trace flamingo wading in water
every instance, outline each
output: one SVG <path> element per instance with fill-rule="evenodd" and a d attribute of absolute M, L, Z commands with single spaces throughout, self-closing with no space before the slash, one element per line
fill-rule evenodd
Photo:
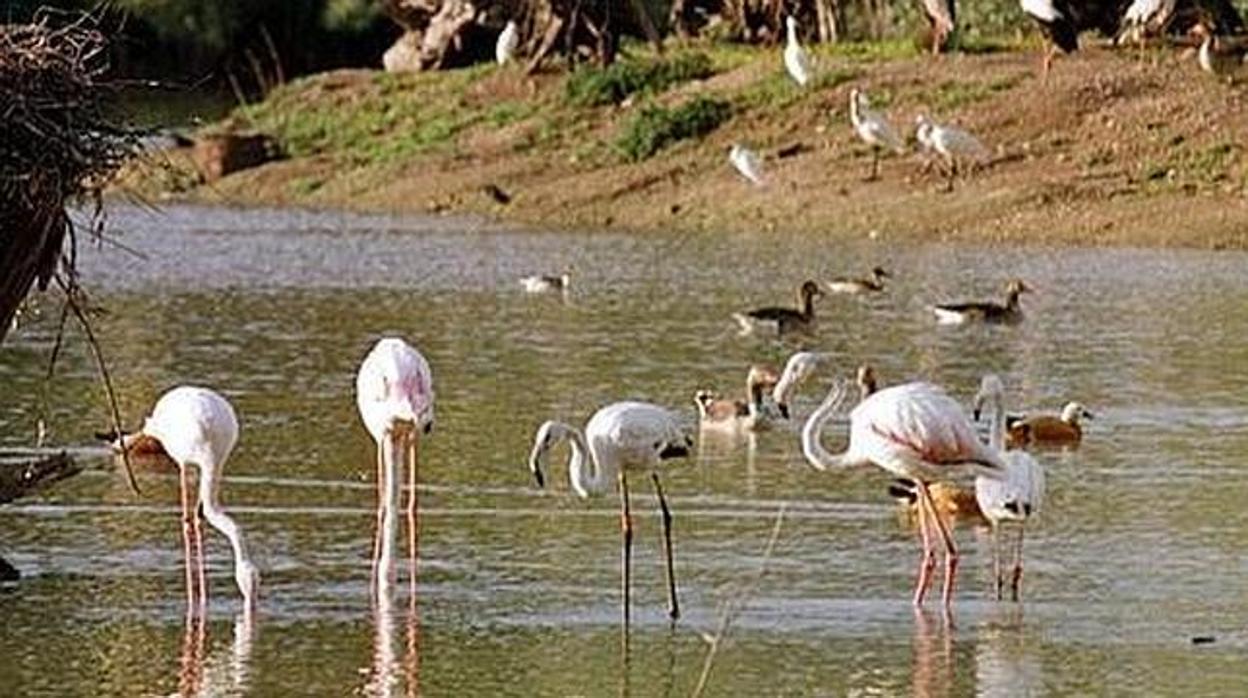
<path fill-rule="evenodd" d="M 617 481 L 621 504 L 622 556 L 622 610 L 624 625 L 628 626 L 632 528 L 626 470 L 649 470 L 662 515 L 669 616 L 673 621 L 679 618 L 671 533 L 672 517 L 665 498 L 657 469 L 664 459 L 689 456 L 693 444 L 670 411 L 649 403 L 626 401 L 607 405 L 592 415 L 583 432 L 572 425 L 557 421 L 546 421 L 537 430 L 528 463 L 538 487 L 545 487 L 543 467 L 550 451 L 561 441 L 570 441 L 571 452 L 568 464 L 571 486 L 582 499 L 607 490 L 613 481 Z"/>
<path fill-rule="evenodd" d="M 434 397 L 431 368 L 423 356 L 403 340 L 396 338 L 380 339 L 361 364 L 356 381 L 358 411 L 366 428 L 377 444 L 378 510 L 378 527 L 373 556 L 374 572 L 393 570 L 389 556 L 393 546 L 382 539 L 393 537 L 400 497 L 400 460 L 407 466 L 409 486 L 407 516 L 410 564 L 414 565 L 416 550 L 416 510 L 417 502 L 416 479 L 421 438 L 432 431 L 434 420 Z"/>
<path fill-rule="evenodd" d="M 207 388 L 180 386 L 165 393 L 157 402 L 136 439 L 153 438 L 180 469 L 188 605 L 195 606 L 195 594 L 191 566 L 193 539 L 198 567 L 199 604 L 205 604 L 207 594 L 204 571 L 202 530 L 196 512 L 199 508 L 207 522 L 228 538 L 234 554 L 236 584 L 243 596 L 245 613 L 255 609 L 259 584 L 259 573 L 249 556 L 241 529 L 223 509 L 219 500 L 220 481 L 225 463 L 237 442 L 239 427 L 234 409 L 224 397 Z M 193 466 L 199 470 L 198 507 L 192 505 L 187 470 Z"/>
<path fill-rule="evenodd" d="M 950 531 L 937 511 L 928 484 L 966 470 L 986 477 L 1003 478 L 1006 466 L 1000 454 L 980 442 L 971 423 L 958 403 L 937 387 L 927 383 L 915 382 L 879 390 L 860 402 L 850 413 L 850 436 L 848 450 L 839 454 L 829 453 L 820 443 L 819 436 L 846 398 L 849 389 L 839 380 L 820 407 L 809 417 L 802 430 L 803 453 L 809 462 L 819 470 L 874 464 L 899 477 L 914 481 L 920 507 L 918 520 L 923 549 L 913 601 L 916 606 L 923 604 L 936 561 L 931 529 L 935 528 L 945 547 L 945 575 L 942 598 L 946 608 L 951 604 L 959 553 Z"/>

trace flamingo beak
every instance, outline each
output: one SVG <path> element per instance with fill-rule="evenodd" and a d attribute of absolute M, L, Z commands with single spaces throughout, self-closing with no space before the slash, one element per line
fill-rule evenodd
<path fill-rule="evenodd" d="M 783 419 L 790 419 L 790 413 L 788 405 L 786 402 L 778 402 L 777 407 L 778 411 Z"/>

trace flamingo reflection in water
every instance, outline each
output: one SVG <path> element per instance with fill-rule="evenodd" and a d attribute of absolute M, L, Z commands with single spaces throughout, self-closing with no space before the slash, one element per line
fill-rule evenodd
<path fill-rule="evenodd" d="M 233 637 L 228 658 L 219 655 L 208 656 L 206 650 L 205 619 L 202 614 L 187 612 L 185 619 L 185 631 L 182 649 L 178 696 L 239 696 L 248 694 L 250 679 L 250 666 L 254 635 L 254 614 L 245 612 L 236 615 L 233 630 Z"/>

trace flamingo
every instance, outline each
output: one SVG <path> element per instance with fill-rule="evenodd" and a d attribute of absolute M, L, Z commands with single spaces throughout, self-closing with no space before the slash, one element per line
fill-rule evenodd
<path fill-rule="evenodd" d="M 224 510 L 219 500 L 220 480 L 225 463 L 237 442 L 239 426 L 234 409 L 224 397 L 207 388 L 180 385 L 160 397 L 136 439 L 152 438 L 179 467 L 180 473 L 188 609 L 196 604 L 195 581 L 192 577 L 192 546 L 196 557 L 200 607 L 206 602 L 206 584 L 204 574 L 202 529 L 196 511 L 201 510 L 205 519 L 229 540 L 233 553 L 235 582 L 243 597 L 245 613 L 249 613 L 255 609 L 260 578 L 259 571 L 249 556 L 241 529 Z M 192 505 L 188 474 L 191 466 L 199 470 L 198 507 Z"/>
<path fill-rule="evenodd" d="M 878 179 L 878 167 L 881 150 L 887 148 L 900 155 L 904 150 L 904 144 L 891 125 L 883 115 L 871 109 L 865 92 L 855 88 L 850 91 L 850 114 L 851 122 L 859 138 L 871 147 L 873 155 L 871 173 L 866 179 L 872 181 Z"/>
<path fill-rule="evenodd" d="M 388 337 L 379 340 L 361 364 L 356 380 L 357 406 L 364 425 L 377 444 L 378 524 L 373 556 L 373 569 L 388 574 L 391 569 L 391 542 L 395 529 L 400 496 L 399 479 L 401 475 L 399 460 L 407 466 L 409 491 L 406 509 L 409 547 L 412 566 L 416 556 L 416 480 L 421 437 L 431 433 L 434 422 L 434 396 L 431 370 L 425 358 L 414 348 L 400 338 Z"/>
<path fill-rule="evenodd" d="M 649 470 L 662 515 L 669 618 L 675 622 L 680 615 L 676 589 L 671 536 L 672 516 L 666 501 L 657 469 L 664 459 L 689 456 L 693 444 L 671 412 L 651 403 L 626 401 L 606 405 L 593 414 L 582 431 L 571 425 L 553 420 L 545 422 L 537 429 L 528 464 L 539 488 L 545 485 L 544 465 L 550 451 L 561 441 L 569 441 L 571 448 L 568 469 L 572 488 L 582 498 L 608 490 L 612 481 L 617 481 L 621 505 L 622 558 L 622 610 L 624 626 L 628 627 L 631 550 L 633 532 L 626 474 L 628 470 Z"/>
<path fill-rule="evenodd" d="M 513 20 L 509 20 L 497 38 L 495 50 L 497 64 L 501 66 L 505 65 L 513 60 L 515 52 L 519 45 L 519 33 L 517 23 Z"/>
<path fill-rule="evenodd" d="M 781 416 L 787 419 L 790 411 L 788 405 L 792 397 L 800 386 L 821 367 L 834 359 L 831 353 L 802 351 L 793 353 L 786 362 L 780 378 L 773 390 L 773 399 Z"/>
<path fill-rule="evenodd" d="M 786 70 L 792 79 L 800 86 L 804 87 L 811 80 L 811 67 L 807 53 L 800 43 L 798 37 L 798 26 L 797 21 L 792 15 L 786 16 L 787 39 L 783 54 L 784 63 Z"/>
<path fill-rule="evenodd" d="M 935 565 L 935 550 L 931 536 L 931 526 L 935 527 L 945 547 L 945 574 L 942 598 L 946 608 L 951 604 L 958 560 L 956 545 L 931 496 L 928 484 L 966 470 L 988 477 L 1002 478 L 1006 467 L 999 452 L 981 443 L 960 405 L 936 386 L 921 381 L 881 389 L 858 404 L 850 414 L 850 434 L 848 450 L 835 455 L 826 451 L 819 441 L 820 434 L 847 396 L 847 387 L 839 380 L 820 407 L 809 417 L 802 430 L 803 453 L 808 461 L 819 470 L 874 464 L 899 477 L 914 481 L 921 508 L 918 519 L 923 551 L 919 566 L 913 602 L 917 607 L 922 604 L 931 582 L 931 573 Z"/>
<path fill-rule="evenodd" d="M 930 24 L 931 36 L 931 55 L 937 55 L 945 44 L 955 28 L 956 22 L 956 0 L 922 0 L 923 10 Z"/>
<path fill-rule="evenodd" d="M 756 186 L 761 186 L 765 183 L 761 160 L 755 152 L 740 144 L 732 144 L 729 153 L 729 159 L 734 168 L 744 177 Z"/>
<path fill-rule="evenodd" d="M 1017 543 L 1014 549 L 1011 587 L 1013 601 L 1019 601 L 1023 568 L 1023 540 L 1026 523 L 1041 509 L 1045 493 L 1045 473 L 1043 468 L 1030 454 L 1020 450 L 1005 451 L 1005 422 L 1004 389 L 1000 378 L 992 373 L 982 377 L 980 391 L 976 394 L 973 413 L 977 420 L 986 402 L 990 409 L 989 447 L 1001 453 L 1005 466 L 1005 479 L 981 477 L 976 479 L 975 494 L 979 508 L 992 527 L 993 537 L 993 567 L 996 597 L 1001 600 L 1004 581 L 1000 564 L 1000 529 L 1006 522 L 1015 522 L 1019 525 Z"/>

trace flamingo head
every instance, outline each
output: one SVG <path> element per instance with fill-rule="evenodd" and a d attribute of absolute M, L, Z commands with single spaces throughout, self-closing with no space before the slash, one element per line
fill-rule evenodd
<path fill-rule="evenodd" d="M 694 393 L 694 401 L 698 408 L 700 416 L 704 418 L 710 405 L 717 397 L 713 391 L 704 389 L 700 389 Z"/>
<path fill-rule="evenodd" d="M 1000 378 L 995 374 L 990 373 L 983 376 L 979 390 L 974 398 L 972 416 L 975 421 L 979 420 L 986 402 L 996 402 L 1001 400 L 1004 394 L 1004 387 Z"/>
<path fill-rule="evenodd" d="M 822 364 L 832 357 L 828 354 L 813 352 L 799 352 L 792 355 L 787 362 L 779 380 L 773 390 L 773 399 L 781 415 L 785 418 L 789 417 L 788 403 L 795 392 Z"/>
<path fill-rule="evenodd" d="M 568 426 L 559 422 L 551 420 L 543 423 L 536 432 L 529 459 L 529 466 L 537 486 L 543 489 L 545 482 L 545 478 L 543 470 L 549 453 L 559 442 L 568 438 L 570 434 Z"/>

